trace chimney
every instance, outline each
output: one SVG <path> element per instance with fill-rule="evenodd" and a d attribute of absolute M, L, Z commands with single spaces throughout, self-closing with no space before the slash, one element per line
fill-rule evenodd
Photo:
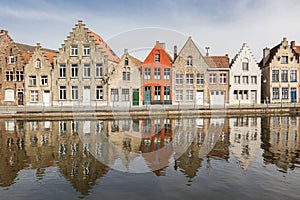
<path fill-rule="evenodd" d="M 7 34 L 9 32 L 7 30 L 3 30 L 3 28 L 0 32 L 1 33 Z"/>
<path fill-rule="evenodd" d="M 266 47 L 266 48 L 263 49 L 263 58 L 267 58 L 265 57 L 269 56 L 270 52 L 270 49 Z"/>
<path fill-rule="evenodd" d="M 166 45 L 164 44 L 166 43 L 159 43 L 161 47 L 161 48 L 165 50 Z"/>
<path fill-rule="evenodd" d="M 174 56 L 173 60 L 175 61 L 177 57 L 177 47 L 178 46 L 174 45 Z"/>
<path fill-rule="evenodd" d="M 295 41 L 291 41 L 291 48 L 294 49 L 295 49 Z"/>
<path fill-rule="evenodd" d="M 206 51 L 206 56 L 209 56 L 209 51 L 210 47 L 205 47 Z"/>
<path fill-rule="evenodd" d="M 125 48 L 124 50 L 124 54 L 127 54 L 128 53 L 128 49 Z"/>

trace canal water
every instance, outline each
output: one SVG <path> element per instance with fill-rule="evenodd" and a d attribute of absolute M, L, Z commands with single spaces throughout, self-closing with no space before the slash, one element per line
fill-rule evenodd
<path fill-rule="evenodd" d="M 206 118 L 154 118 L 119 120 L 81 119 L 65 119 L 49 120 L 45 119 L 36 121 L 26 120 L 0 119 L 0 199 L 132 199 L 300 199 L 300 134 L 300 118 L 296 116 L 265 116 L 263 117 L 247 117 L 225 118 L 216 117 Z"/>

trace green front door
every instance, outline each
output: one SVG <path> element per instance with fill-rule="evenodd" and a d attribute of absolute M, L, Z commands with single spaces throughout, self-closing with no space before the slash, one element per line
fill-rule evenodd
<path fill-rule="evenodd" d="M 134 90 L 133 93 L 132 97 L 133 99 L 132 98 L 133 106 L 138 106 L 139 104 L 139 91 L 138 90 Z"/>

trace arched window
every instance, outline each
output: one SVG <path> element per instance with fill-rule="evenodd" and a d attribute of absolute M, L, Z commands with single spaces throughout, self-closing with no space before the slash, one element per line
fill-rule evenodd
<path fill-rule="evenodd" d="M 41 67 L 41 63 L 40 59 L 37 59 L 36 62 L 36 68 L 40 68 Z"/>
<path fill-rule="evenodd" d="M 192 66 L 192 56 L 188 56 L 187 61 L 187 66 Z"/>
<path fill-rule="evenodd" d="M 242 61 L 242 70 L 245 71 L 249 71 L 249 62 L 248 58 L 244 58 Z"/>
<path fill-rule="evenodd" d="M 125 64 L 124 62 L 125 66 L 128 66 L 129 63 L 128 58 L 125 58 Z"/>

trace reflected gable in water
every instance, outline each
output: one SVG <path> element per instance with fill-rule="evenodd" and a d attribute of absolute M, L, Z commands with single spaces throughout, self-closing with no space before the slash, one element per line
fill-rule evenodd
<path fill-rule="evenodd" d="M 84 195 L 88 195 L 95 185 L 101 183 L 100 179 L 106 176 L 112 169 L 127 173 L 152 172 L 157 176 L 169 176 L 167 169 L 173 168 L 183 174 L 188 180 L 199 176 L 199 172 L 205 159 L 209 165 L 209 160 L 223 160 L 230 163 L 230 157 L 235 158 L 242 169 L 247 171 L 258 157 L 261 148 L 264 162 L 268 165 L 275 165 L 283 171 L 292 170 L 299 167 L 299 152 L 300 140 L 298 134 L 299 117 L 289 116 L 273 116 L 271 117 L 207 118 L 141 119 L 119 120 L 81 120 L 21 121 L 10 119 L 1 119 L 0 124 L 0 159 L 1 163 L 0 170 L 0 187 L 9 187 L 18 181 L 18 173 L 23 170 L 34 169 L 38 180 L 43 180 L 45 169 L 49 167 L 57 167 L 60 174 L 79 192 Z"/>

